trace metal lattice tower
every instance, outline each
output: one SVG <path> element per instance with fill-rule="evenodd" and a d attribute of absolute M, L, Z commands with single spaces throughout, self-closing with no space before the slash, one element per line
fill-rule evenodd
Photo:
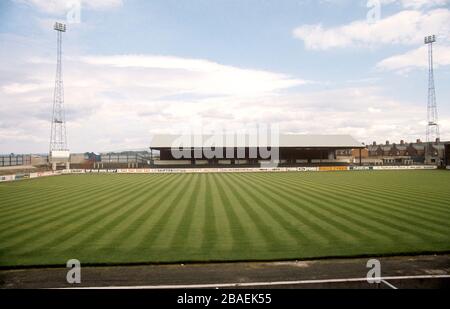
<path fill-rule="evenodd" d="M 429 78 L 428 85 L 428 92 L 427 115 L 427 125 L 426 134 L 427 150 L 427 154 L 433 156 L 432 151 L 433 147 L 428 144 L 440 138 L 440 135 L 438 121 L 438 114 L 437 110 L 435 88 L 434 81 L 433 58 L 433 43 L 437 41 L 435 35 L 432 35 L 425 37 L 424 42 L 428 47 Z"/>
<path fill-rule="evenodd" d="M 57 33 L 57 63 L 55 85 L 54 91 L 53 106 L 51 125 L 50 150 L 50 155 L 55 151 L 68 151 L 67 142 L 65 118 L 64 105 L 64 92 L 62 74 L 62 33 L 66 31 L 66 25 L 61 23 L 55 22 L 54 29 Z"/>

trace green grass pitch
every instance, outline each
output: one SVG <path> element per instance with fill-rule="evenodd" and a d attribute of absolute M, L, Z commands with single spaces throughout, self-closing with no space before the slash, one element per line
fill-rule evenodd
<path fill-rule="evenodd" d="M 345 256 L 450 251 L 450 171 L 362 171 L 356 172 L 193 174 L 107 174 L 58 176 L 0 184 L 0 266 L 41 265 L 63 265 L 71 258 L 79 259 L 83 263 L 126 263 L 202 261 L 295 259 L 336 256 Z"/>

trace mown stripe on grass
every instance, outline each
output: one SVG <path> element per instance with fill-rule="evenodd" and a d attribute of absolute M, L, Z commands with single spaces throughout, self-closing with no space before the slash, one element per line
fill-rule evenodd
<path fill-rule="evenodd" d="M 422 174 L 419 178 L 417 172 L 411 171 L 378 171 L 376 172 L 359 173 L 354 174 L 350 173 L 350 175 L 345 173 L 339 177 L 339 181 L 333 180 L 334 178 L 327 179 L 327 182 L 333 184 L 357 187 L 364 191 L 376 193 L 383 192 L 388 192 L 391 196 L 395 196 L 401 198 L 411 198 L 411 196 L 427 196 L 428 200 L 435 201 L 434 206 L 445 211 L 449 211 L 445 206 L 448 200 L 448 192 L 450 192 L 450 185 L 446 184 L 448 182 L 444 177 L 440 183 L 436 178 L 444 174 L 434 171 L 433 174 L 426 174 L 430 171 L 418 171 Z M 408 176 L 408 186 L 403 185 L 396 182 L 402 183 L 402 178 Z M 428 182 L 426 177 L 432 177 L 433 181 Z M 357 177 L 358 181 L 353 180 Z M 427 185 L 431 182 L 432 186 Z M 380 177 L 383 181 L 379 181 Z"/>
<path fill-rule="evenodd" d="M 3 216 L 0 220 L 4 221 L 11 214 L 15 215 L 18 211 L 23 212 L 31 209 L 32 211 L 35 207 L 35 203 L 26 203 L 30 201 L 30 200 L 43 202 L 54 196 L 58 196 L 58 192 L 59 191 L 52 191 L 46 192 L 41 194 L 41 188 L 54 187 L 52 183 L 45 182 L 41 184 L 39 181 L 40 187 L 36 186 L 32 186 L 23 188 L 21 193 L 15 193 L 7 191 L 1 193 L 2 200 L 6 203 L 1 205 L 9 205 L 2 207 Z M 13 200 L 9 201 L 3 197 L 9 196 Z M 59 195 L 63 200 L 65 198 L 64 194 Z M 84 184 L 82 184 L 76 189 L 83 188 Z M 68 193 L 70 192 L 70 188 L 68 188 Z M 53 183 L 57 183 L 54 180 Z M 79 194 L 79 191 L 76 193 Z"/>
<path fill-rule="evenodd" d="M 425 228 L 420 235 L 417 235 L 417 231 L 412 226 L 408 227 L 404 225 L 398 225 L 395 220 L 391 220 L 392 222 L 391 226 L 396 226 L 397 229 L 405 231 L 410 236 L 414 235 L 422 239 L 428 237 L 423 234 L 430 234 L 429 229 Z M 375 204 L 376 208 L 368 208 L 367 205 L 373 203 L 373 200 L 368 201 L 364 200 L 359 207 L 365 209 L 369 209 L 373 212 L 383 215 L 385 218 L 385 220 L 389 220 L 389 211 L 384 209 L 386 207 L 379 207 L 379 204 Z M 406 221 L 413 222 L 406 218 L 397 216 L 397 218 L 402 220 L 403 222 Z M 352 204 L 356 201 L 355 195 L 359 195 L 356 193 L 352 195 Z M 333 193 L 333 195 L 339 195 L 346 196 L 336 190 L 336 193 Z M 320 194 L 325 195 L 326 190 L 323 190 Z M 297 187 L 287 186 L 292 188 L 294 190 L 299 188 Z M 308 190 L 312 191 L 315 190 L 311 188 Z M 433 235 L 437 232 L 431 232 Z M 412 224 L 417 225 L 417 222 Z M 418 223 L 419 225 L 423 224 Z M 282 184 L 285 185 L 285 183 Z M 348 200 L 348 194 L 347 197 Z"/>
<path fill-rule="evenodd" d="M 174 189 L 171 193 L 161 200 L 160 204 L 156 206 L 152 215 L 148 219 L 150 220 L 146 224 L 146 228 L 138 234 L 134 243 L 133 249 L 139 248 L 149 250 L 155 250 L 154 242 L 161 236 L 164 236 L 164 230 L 168 223 L 169 218 L 173 215 L 173 212 L 182 200 L 185 195 L 186 191 L 190 189 L 189 186 L 193 177 L 192 173 L 188 175 L 178 175 L 182 180 L 181 184 Z M 169 229 L 174 227 L 169 226 Z"/>
<path fill-rule="evenodd" d="M 7 208 L 11 208 L 15 211 L 17 205 L 23 206 L 23 202 L 29 200 L 30 198 L 37 199 L 44 197 L 50 194 L 61 194 L 71 190 L 76 191 L 80 188 L 86 186 L 83 183 L 75 184 L 68 186 L 64 180 L 64 176 L 54 176 L 53 178 L 59 177 L 56 179 L 51 179 L 51 182 L 41 182 L 40 179 L 31 179 L 20 181 L 23 185 L 19 187 L 3 186 L 0 183 L 0 195 L 2 202 L 0 208 L 6 211 Z M 59 180 L 57 184 L 55 180 Z"/>
<path fill-rule="evenodd" d="M 155 249 L 155 248 L 162 249 L 180 250 L 183 242 L 185 239 L 186 235 L 183 235 L 189 227 L 192 216 L 192 209 L 196 207 L 195 199 L 198 191 L 198 184 L 199 178 L 194 173 L 189 179 L 185 179 L 184 182 L 190 185 L 187 185 L 185 190 L 179 192 L 175 200 L 167 207 L 165 212 L 161 219 L 159 226 L 159 232 L 151 242 L 147 242 L 149 247 Z M 175 240 L 179 238 L 179 242 Z"/>
<path fill-rule="evenodd" d="M 213 199 L 213 190 L 211 185 L 212 177 L 214 177 L 210 174 L 205 174 L 204 179 L 205 187 L 203 192 L 202 201 L 203 202 L 202 209 L 203 214 L 200 216 L 203 220 L 202 224 L 202 228 L 199 228 L 194 234 L 189 237 L 192 239 L 196 239 L 195 234 L 200 233 L 203 235 L 201 243 L 199 249 L 203 251 L 208 250 L 214 250 L 218 245 L 218 228 L 220 220 L 218 213 L 214 210 L 219 207 L 218 204 L 218 199 Z"/>
<path fill-rule="evenodd" d="M 84 202 L 92 203 L 94 201 L 98 199 L 102 199 L 105 194 L 112 192 L 116 194 L 126 191 L 128 187 L 126 182 L 120 184 L 120 190 L 112 186 L 107 186 L 98 192 L 94 190 L 88 194 L 83 193 L 88 191 L 82 191 L 78 193 L 78 196 L 83 195 L 83 197 L 70 199 L 69 197 L 67 203 L 61 203 L 58 199 L 54 199 L 51 195 L 46 200 L 42 202 L 44 206 L 39 207 L 36 213 L 23 215 L 21 219 L 16 219 L 11 223 L 15 224 L 13 229 L 19 228 L 17 227 L 28 229 L 32 228 L 36 225 L 43 225 L 40 220 L 44 220 L 50 219 L 55 220 L 75 210 L 82 208 L 86 208 Z M 3 224 L 2 228 L 9 229 L 7 225 Z M 55 207 L 57 208 L 58 212 L 55 212 Z M 130 183 L 130 187 L 134 184 Z M 30 226 L 29 222 L 33 222 Z M 94 198 L 91 196 L 95 194 Z M 2 236 L 6 233 L 5 231 Z"/>
<path fill-rule="evenodd" d="M 239 208 L 240 208 L 229 189 L 223 182 L 223 175 L 218 175 L 214 180 L 217 188 L 230 226 L 232 237 L 232 251 L 240 250 L 244 255 L 253 251 L 254 247 L 259 241 L 260 237 L 252 232 L 256 230 L 252 223 Z"/>
<path fill-rule="evenodd" d="M 4 194 L 4 195 L 9 197 L 7 204 L 3 205 L 3 207 L 11 205 L 18 201 L 26 200 L 30 197 L 34 198 L 39 197 L 44 197 L 49 194 L 61 195 L 62 193 L 66 193 L 72 191 L 78 192 L 80 188 L 93 186 L 100 186 L 104 184 L 101 180 L 107 175 L 90 175 L 91 177 L 80 175 L 63 175 L 61 176 L 57 176 L 40 178 L 23 180 L 15 182 L 13 183 L 22 184 L 17 190 L 13 190 L 8 186 L 2 186 L 0 182 L 0 196 Z M 120 176 L 116 178 L 120 181 Z M 110 176 L 116 176 L 115 174 Z"/>
<path fill-rule="evenodd" d="M 210 242 L 214 242 L 214 246 L 217 250 L 230 252 L 233 250 L 234 240 L 238 236 L 239 229 L 243 227 L 238 225 L 236 229 L 232 229 L 229 217 L 231 212 L 234 211 L 225 204 L 223 197 L 219 191 L 217 180 L 218 175 L 212 174 L 208 174 L 207 188 L 206 190 L 207 194 L 206 201 L 207 214 L 205 217 L 206 223 L 205 221 L 206 228 L 210 227 L 211 233 L 209 233 L 210 239 L 204 237 L 204 241 L 202 245 L 202 250 L 208 251 Z"/>
<path fill-rule="evenodd" d="M 362 236 L 365 241 L 374 241 L 379 240 L 384 237 L 384 241 L 391 241 L 393 240 L 382 233 L 382 237 L 373 234 L 373 231 L 367 229 L 367 216 L 359 217 L 354 215 L 354 212 L 347 209 L 341 204 L 348 203 L 348 200 L 343 202 L 335 199 L 333 196 L 328 196 L 323 193 L 327 191 L 324 187 L 313 187 L 307 186 L 305 182 L 300 191 L 307 193 L 320 205 L 321 210 L 323 210 L 326 217 L 330 219 L 337 228 L 342 229 L 349 229 L 352 233 L 360 238 Z M 279 174 L 279 183 L 284 186 L 288 184 L 287 176 L 283 177 Z M 293 187 L 293 192 L 299 192 L 299 187 Z"/>
<path fill-rule="evenodd" d="M 277 188 L 267 184 L 267 179 L 259 179 L 257 174 L 251 174 L 252 182 L 259 185 L 261 189 L 272 193 L 273 198 L 269 197 L 268 198 L 275 200 L 281 205 L 286 205 L 290 210 L 290 214 L 295 216 L 298 220 L 304 220 L 306 224 L 310 227 L 309 231 L 315 231 L 316 238 L 321 239 L 320 243 L 327 245 L 338 241 L 342 238 L 336 232 L 331 231 L 332 227 L 330 228 L 321 216 L 317 216 L 316 213 L 309 211 L 310 209 L 307 205 L 309 202 L 290 193 L 284 194 L 281 192 L 285 190 L 277 190 Z"/>
<path fill-rule="evenodd" d="M 368 230 L 366 231 L 372 235 L 368 235 L 378 240 L 387 241 L 391 243 L 395 243 L 396 239 L 395 233 L 404 232 L 388 224 L 381 219 L 374 217 L 374 213 L 369 209 L 359 206 L 364 206 L 364 204 L 354 200 L 349 200 L 347 195 L 343 194 L 342 197 L 338 196 L 334 191 L 317 188 L 313 186 L 308 186 L 309 191 L 318 193 L 316 195 L 326 196 L 330 198 L 331 202 L 323 206 L 328 208 L 331 207 L 344 212 L 346 217 L 351 216 L 362 228 Z M 288 185 L 289 181 L 288 179 L 279 182 L 284 185 Z M 295 186 L 289 186 L 296 190 L 300 184 L 301 186 L 301 180 L 299 185 L 296 181 Z M 380 239 L 379 235 L 384 236 Z"/>
<path fill-rule="evenodd" d="M 274 217 L 279 217 L 279 220 L 283 225 L 288 226 L 292 229 L 296 230 L 300 237 L 299 242 L 304 242 L 308 243 L 311 242 L 318 243 L 323 245 L 329 242 L 329 238 L 325 237 L 323 233 L 327 231 L 324 228 L 309 219 L 309 214 L 305 213 L 301 213 L 297 211 L 297 203 L 295 203 L 279 198 L 273 190 L 270 190 L 261 186 L 261 181 L 257 180 L 251 175 L 249 175 L 250 180 L 248 180 L 247 185 L 252 186 L 256 193 L 260 195 L 261 202 L 266 204 L 270 201 L 272 205 L 272 212 L 277 212 L 280 214 L 273 214 Z M 239 177 L 246 177 L 248 176 L 242 173 Z M 283 222 L 281 218 L 285 219 Z"/>
<path fill-rule="evenodd" d="M 158 175 L 158 179 L 153 188 L 144 188 L 146 192 L 141 193 L 146 196 L 139 204 L 141 205 L 133 215 L 123 216 L 120 222 L 106 235 L 100 240 L 105 244 L 99 247 L 101 249 L 107 249 L 108 243 L 112 243 L 120 249 L 122 244 L 127 243 L 131 240 L 131 235 L 137 232 L 139 233 L 141 228 L 145 229 L 144 223 L 147 218 L 152 215 L 152 214 L 159 203 L 158 197 L 163 197 L 165 193 L 169 193 L 179 184 L 182 179 L 171 175 L 165 179 L 162 175 Z"/>
<path fill-rule="evenodd" d="M 400 175 L 392 173 L 381 174 L 337 173 L 279 173 L 194 175 L 201 183 L 196 185 L 185 175 L 167 175 L 167 181 L 158 174 L 150 185 L 151 175 L 99 175 L 61 176 L 22 182 L 11 191 L 1 191 L 4 187 L 0 186 L 0 196 L 16 196 L 21 199 L 14 206 L 0 207 L 0 221 L 10 226 L 0 233 L 0 265 L 42 265 L 64 261 L 71 257 L 80 257 L 83 263 L 97 263 L 156 262 L 190 260 L 276 259 L 342 255 L 399 253 L 449 250 L 450 225 L 447 221 L 450 205 L 441 201 L 450 199 L 450 174 L 418 171 Z M 371 231 L 372 238 L 360 233 L 352 240 L 328 227 L 330 217 L 335 220 L 350 215 L 354 229 L 358 229 L 365 216 L 370 216 L 365 231 Z M 252 227 L 255 223 L 246 211 L 249 205 L 283 242 L 273 246 L 275 241 L 262 237 L 260 231 Z M 162 238 L 150 245 L 138 242 L 152 232 L 176 235 L 178 245 L 166 246 L 173 237 Z M 43 195 L 39 188 L 68 186 L 78 193 L 69 198 L 64 198 L 56 192 Z M 302 222 L 310 228 L 303 231 L 309 236 L 300 246 L 289 237 L 294 236 L 296 224 Z M 169 207 L 174 207 L 168 225 L 156 228 L 154 224 Z M 12 238 L 22 240 L 33 233 L 37 235 L 28 241 L 3 251 L 3 246 Z M 427 191 L 440 199 L 428 200 L 430 207 L 421 210 L 421 200 Z M 22 207 L 29 208 L 34 196 L 27 194 L 35 189 L 39 205 L 22 212 Z M 186 199 L 192 196 L 183 191 L 186 187 L 200 198 L 193 204 Z M 207 241 L 206 230 L 216 230 L 216 241 Z M 187 233 L 180 236 L 177 226 L 183 219 Z M 15 221 L 4 219 L 1 214 L 12 211 Z M 185 218 L 184 212 L 192 210 L 191 219 Z M 143 182 L 142 187 L 134 192 L 135 187 Z M 62 239 L 56 237 L 64 234 L 68 238 Z M 214 206 L 208 211 L 209 200 Z M 78 212 L 84 212 L 83 217 L 77 217 Z M 382 187 L 392 188 L 384 193 Z M 23 250 L 34 246 L 34 251 Z M 173 185 L 166 193 L 164 188 Z M 305 195 L 316 203 L 310 203 Z M 431 225 L 431 229 L 419 224 Z M 17 221 L 27 225 L 16 225 Z M 32 213 L 32 219 L 25 215 Z M 49 218 L 42 222 L 42 216 Z M 292 223 L 291 228 L 285 222 Z M 6 227 L 0 223 L 0 229 Z M 400 193 L 391 195 L 396 190 Z M 200 239 L 197 233 L 203 234 Z"/>
<path fill-rule="evenodd" d="M 234 177 L 236 184 L 243 188 L 247 188 L 246 193 L 255 202 L 255 209 L 258 211 L 265 212 L 265 216 L 269 217 L 271 222 L 267 223 L 277 229 L 277 235 L 279 230 L 283 231 L 286 238 L 283 237 L 282 245 L 292 245 L 297 246 L 303 243 L 311 241 L 312 239 L 305 235 L 307 233 L 302 233 L 299 223 L 302 223 L 296 220 L 295 221 L 295 225 L 289 218 L 289 214 L 282 212 L 282 208 L 277 205 L 277 203 L 271 203 L 266 199 L 264 199 L 265 194 L 258 190 L 256 186 L 243 175 L 235 174 Z"/>
<path fill-rule="evenodd" d="M 338 218 L 330 217 L 333 213 L 324 209 L 322 203 L 310 197 L 307 193 L 307 191 L 303 192 L 298 190 L 288 192 L 282 185 L 279 185 L 272 181 L 270 185 L 281 189 L 275 193 L 275 189 L 273 193 L 294 201 L 302 201 L 302 209 L 304 210 L 321 225 L 327 230 L 329 231 L 328 235 L 336 235 L 340 240 L 351 242 L 359 241 L 360 239 L 355 229 L 347 225 Z M 255 175 L 255 179 L 261 179 L 259 175 Z M 270 189 L 265 183 L 260 183 L 264 186 Z M 264 182 L 264 179 L 260 180 Z"/>
<path fill-rule="evenodd" d="M 6 231 L 2 232 L 0 237 L 4 237 L 8 236 L 8 238 L 12 237 L 20 232 L 29 233 L 33 233 L 40 228 L 44 226 L 45 227 L 47 223 L 52 222 L 60 223 L 59 219 L 63 217 L 69 217 L 75 211 L 85 210 L 86 207 L 104 198 L 103 195 L 108 191 L 116 193 L 124 192 L 128 189 L 128 185 L 122 185 L 119 191 L 114 187 L 103 189 L 100 193 L 102 194 L 95 194 L 95 198 L 90 195 L 98 192 L 94 192 L 81 198 L 69 199 L 67 203 L 62 203 L 57 208 L 54 201 L 50 196 L 47 202 L 47 205 L 42 207 L 44 209 L 38 213 L 32 215 L 28 215 L 21 219 L 14 220 L 14 225 L 11 229 L 5 228 Z M 134 186 L 130 182 L 129 187 Z"/>
<path fill-rule="evenodd" d="M 267 216 L 268 215 L 257 211 L 258 209 L 257 203 L 249 197 L 243 189 L 235 183 L 235 175 L 227 174 L 223 176 L 224 183 L 230 188 L 230 191 L 234 192 L 234 196 L 239 205 L 246 215 L 253 223 L 252 225 L 256 227 L 255 233 L 258 233 L 260 237 L 262 237 L 266 248 L 267 246 L 267 250 L 275 250 L 283 243 L 283 239 L 276 232 L 275 227 L 268 222 L 271 218 Z M 273 221 L 270 223 L 274 223 Z"/>
<path fill-rule="evenodd" d="M 354 193 L 363 192 L 367 192 L 371 197 L 375 197 L 376 199 L 384 202 L 389 201 L 390 205 L 393 202 L 401 207 L 400 209 L 408 210 L 409 209 L 413 210 L 415 215 L 425 214 L 427 213 L 432 215 L 436 223 L 441 224 L 449 220 L 442 218 L 441 222 L 438 222 L 441 216 L 445 216 L 450 219 L 450 210 L 444 206 L 439 202 L 433 202 L 433 195 L 429 193 L 420 194 L 420 192 L 415 192 L 415 194 L 407 193 L 402 193 L 402 189 L 400 188 L 396 191 L 385 190 L 381 186 L 373 185 L 369 188 L 358 184 L 352 185 L 333 183 L 329 185 L 339 188 L 344 188 Z M 447 195 L 447 201 L 450 196 L 448 193 Z M 421 195 L 424 198 L 416 198 Z M 419 209 L 419 212 L 415 211 Z"/>
<path fill-rule="evenodd" d="M 170 175 L 170 180 L 168 185 L 163 184 L 163 186 L 150 198 L 148 202 L 150 206 L 146 210 L 138 220 L 133 222 L 130 225 L 127 233 L 117 240 L 117 246 L 125 250 L 135 250 L 143 240 L 146 234 L 151 233 L 151 229 L 154 221 L 158 218 L 158 211 L 165 205 L 163 205 L 167 200 L 171 201 L 176 197 L 173 195 L 182 190 L 186 179 L 180 175 Z"/>
<path fill-rule="evenodd" d="M 199 252 L 200 249 L 205 238 L 208 237 L 206 230 L 206 225 L 213 226 L 212 222 L 205 222 L 206 204 L 206 183 L 207 173 L 198 175 L 199 180 L 198 191 L 196 191 L 194 201 L 194 207 L 189 204 L 185 206 L 185 212 L 191 212 L 191 218 L 188 218 L 183 215 L 182 223 L 180 223 L 176 233 L 177 237 L 171 240 L 179 239 L 185 248 L 194 252 Z M 185 226 L 185 230 L 179 230 L 181 225 Z M 214 244 L 211 244 L 211 250 Z M 186 225 L 186 220 L 189 220 Z"/>
<path fill-rule="evenodd" d="M 44 196 L 49 193 L 62 193 L 72 189 L 76 189 L 84 186 L 88 183 L 98 185 L 102 183 L 100 180 L 105 176 L 109 176 L 111 175 L 98 174 L 96 175 L 80 175 L 62 175 L 28 179 L 17 181 L 0 183 L 0 196 L 4 193 L 8 193 L 5 200 L 9 202 L 13 202 L 17 200 L 17 198 L 23 198 L 39 196 Z M 83 179 L 83 182 L 77 182 L 78 179 Z M 39 191 L 35 190 L 39 188 Z"/>
<path fill-rule="evenodd" d="M 201 179 L 203 175 L 194 175 L 191 187 L 185 192 L 186 198 L 182 200 L 183 201 L 176 206 L 178 211 L 174 212 L 174 214 L 168 221 L 166 232 L 162 231 L 165 234 L 164 237 L 160 237 L 160 242 L 162 247 L 167 249 L 178 248 L 183 248 L 187 251 L 192 249 L 194 242 L 202 242 L 202 235 L 198 235 L 200 239 L 194 239 L 192 243 L 189 237 L 195 217 L 195 213 L 200 206 L 201 201 L 199 199 L 201 183 L 202 183 Z"/>
<path fill-rule="evenodd" d="M 156 184 L 151 186 L 152 183 L 144 182 L 146 184 L 133 194 L 128 201 L 123 201 L 119 203 L 122 207 L 119 207 L 116 211 L 108 213 L 102 220 L 100 224 L 93 226 L 89 230 L 84 232 L 82 236 L 76 236 L 76 242 L 65 241 L 69 246 L 63 244 L 61 248 L 63 251 L 66 247 L 68 251 L 76 251 L 78 246 L 80 249 L 87 244 L 94 246 L 100 250 L 107 248 L 112 248 L 117 249 L 117 238 L 125 238 L 124 234 L 127 229 L 131 227 L 133 222 L 139 217 L 139 212 L 146 209 L 145 205 L 147 204 L 149 196 L 156 192 L 170 181 L 170 177 L 159 179 L 155 180 Z"/>
<path fill-rule="evenodd" d="M 445 220 L 439 220 L 436 218 L 442 217 L 442 213 L 435 211 L 431 213 L 432 217 L 424 215 L 427 211 L 424 211 L 423 207 L 418 206 L 410 209 L 405 209 L 405 204 L 409 201 L 403 200 L 398 200 L 388 194 L 389 195 L 384 195 L 376 193 L 371 193 L 370 197 L 376 196 L 376 198 L 371 198 L 370 201 L 366 198 L 365 199 L 366 195 L 350 186 L 346 187 L 337 185 L 330 185 L 328 186 L 336 188 L 337 195 L 342 195 L 344 191 L 350 192 L 354 200 L 359 197 L 361 201 L 369 202 L 379 202 L 378 206 L 382 204 L 382 208 L 387 208 L 393 210 L 401 215 L 408 220 L 409 218 L 414 217 L 418 219 L 419 224 L 425 228 L 426 230 L 435 228 L 438 233 L 441 226 L 449 226 L 449 221 L 444 219 Z M 423 221 L 428 221 L 431 223 L 429 224 Z"/>
<path fill-rule="evenodd" d="M 59 213 L 56 227 L 52 224 L 53 218 L 42 218 L 44 222 L 34 229 L 28 232 L 34 232 L 32 235 L 24 234 L 29 236 L 24 238 L 20 237 L 15 237 L 13 242 L 1 248 L 22 247 L 21 249 L 17 249 L 18 252 L 32 252 L 35 248 L 44 247 L 53 243 L 61 243 L 67 240 L 68 237 L 76 235 L 76 232 L 84 232 L 85 228 L 97 223 L 108 213 L 113 212 L 122 206 L 117 201 L 128 201 L 132 199 L 133 193 L 137 191 L 146 184 L 139 181 L 138 184 L 134 183 L 130 183 L 125 186 L 122 191 L 126 191 L 127 194 L 120 196 L 113 195 L 106 199 L 102 196 L 93 199 L 88 203 L 83 205 L 82 209 L 75 211 L 69 211 L 69 213 Z M 63 231 L 63 233 L 54 233 L 59 230 Z M 127 190 L 129 186 L 134 188 L 131 190 Z M 109 203 L 113 201 L 115 202 L 113 205 Z M 111 205 L 110 207 L 104 207 L 107 205 Z M 141 177 L 137 176 L 136 177 L 141 179 Z M 92 205 L 92 207 L 86 207 Z"/>
<path fill-rule="evenodd" d="M 125 181 L 118 178 L 113 182 L 109 182 L 102 184 L 101 179 L 99 183 L 94 186 L 87 184 L 77 188 L 76 190 L 68 189 L 68 192 L 59 194 L 55 193 L 48 194 L 42 199 L 40 199 L 33 197 L 28 200 L 29 204 L 25 207 L 17 207 L 9 212 L 7 211 L 1 213 L 5 215 L 0 220 L 0 225 L 5 227 L 5 222 L 9 222 L 17 224 L 21 222 L 15 219 L 22 217 L 29 219 L 34 215 L 38 213 L 38 217 L 44 215 L 44 211 L 54 212 L 54 205 L 58 203 L 62 203 L 66 201 L 71 201 L 75 200 L 81 202 L 92 193 L 102 192 L 102 191 L 107 189 L 114 190 L 115 185 L 119 185 Z"/>

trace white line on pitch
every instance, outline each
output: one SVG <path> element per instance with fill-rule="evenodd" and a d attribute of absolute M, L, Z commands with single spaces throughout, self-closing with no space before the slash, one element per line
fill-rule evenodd
<path fill-rule="evenodd" d="M 366 281 L 369 279 L 365 278 L 354 278 L 332 279 L 305 280 L 289 281 L 256 282 L 233 283 L 199 284 L 177 285 L 155 285 L 133 286 L 124 286 L 90 287 L 79 287 L 61 288 L 64 289 L 179 289 L 202 288 L 214 288 L 237 287 L 271 286 L 284 285 L 310 284 L 331 283 L 360 282 Z M 370 281 L 400 280 L 425 279 L 450 278 L 450 275 L 418 275 L 414 276 L 391 276 L 370 278 Z"/>
<path fill-rule="evenodd" d="M 396 287 L 390 283 L 385 280 L 381 280 L 381 282 L 385 283 L 386 285 L 393 289 L 397 289 L 397 287 Z"/>

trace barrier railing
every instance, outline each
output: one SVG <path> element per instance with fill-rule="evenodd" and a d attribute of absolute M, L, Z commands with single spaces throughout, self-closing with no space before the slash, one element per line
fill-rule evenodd
<path fill-rule="evenodd" d="M 376 170 L 397 170 L 432 169 L 436 169 L 436 166 L 430 166 L 415 165 L 411 166 L 332 166 L 310 167 L 277 167 L 269 168 L 271 167 L 259 168 L 157 168 L 151 169 L 147 168 L 133 169 L 132 168 L 126 169 L 110 169 L 74 170 L 68 170 L 62 172 L 64 173 L 130 173 L 128 174 L 137 173 L 184 173 L 225 173 L 268 172 L 306 172 L 329 171 Z"/>
<path fill-rule="evenodd" d="M 175 174 L 202 173 L 246 173 L 269 172 L 322 172 L 345 171 L 369 171 L 392 170 L 430 170 L 437 169 L 437 166 L 431 165 L 412 165 L 410 166 L 332 166 L 310 167 L 281 167 L 249 168 L 192 168 L 188 169 L 178 168 L 161 168 L 151 169 L 147 168 L 133 169 L 71 169 L 52 172 L 52 171 L 28 173 L 23 173 L 11 175 L 6 175 L 0 176 L 0 182 L 28 179 L 41 177 L 52 176 L 67 174 L 112 173 L 127 174 L 139 173 L 156 174 L 162 174 L 171 173 Z M 446 169 L 450 169 L 449 165 Z"/>
<path fill-rule="evenodd" d="M 41 177 L 62 175 L 62 171 L 54 171 L 56 172 L 48 171 L 44 171 L 46 172 L 41 172 L 23 173 L 19 173 L 11 175 L 0 175 L 0 182 L 12 181 L 17 180 L 29 179 Z"/>

